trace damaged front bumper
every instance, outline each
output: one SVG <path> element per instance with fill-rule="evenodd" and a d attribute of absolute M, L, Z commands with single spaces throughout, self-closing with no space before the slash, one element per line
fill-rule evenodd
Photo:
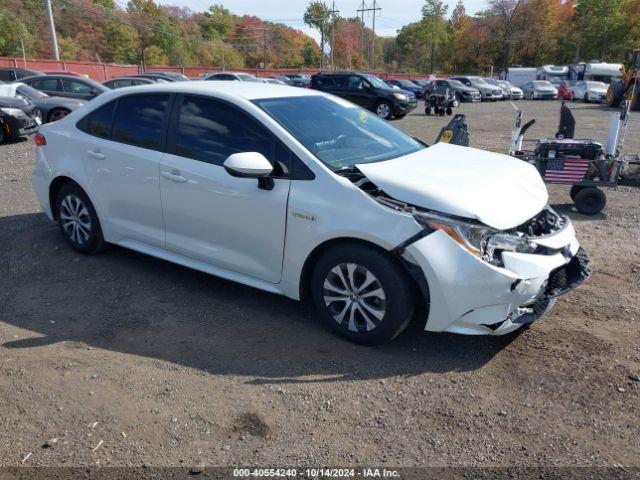
<path fill-rule="evenodd" d="M 586 253 L 579 246 L 573 228 L 570 223 L 557 234 L 535 241 L 543 248 L 544 253 L 528 253 L 502 252 L 503 267 L 497 267 L 471 254 L 442 231 L 436 231 L 407 246 L 403 254 L 404 259 L 419 266 L 424 274 L 428 288 L 429 311 L 425 329 L 431 331 L 481 335 L 502 335 L 513 331 L 536 320 L 552 307 L 556 297 L 574 288 L 587 279 L 591 274 Z"/>

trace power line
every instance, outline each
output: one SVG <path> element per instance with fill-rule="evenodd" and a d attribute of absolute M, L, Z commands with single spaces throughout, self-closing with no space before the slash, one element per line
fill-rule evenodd
<path fill-rule="evenodd" d="M 364 33 L 365 29 L 364 20 L 364 12 L 373 12 L 373 22 L 372 26 L 373 34 L 372 57 L 372 70 L 375 70 L 375 22 L 376 12 L 383 10 L 379 7 L 377 7 L 376 0 L 373 0 L 373 6 L 365 9 L 365 4 L 364 0 L 362 0 L 362 4 L 361 8 L 356 11 L 361 13 L 361 37 L 360 60 L 360 69 L 363 70 L 363 61 L 364 39 Z"/>

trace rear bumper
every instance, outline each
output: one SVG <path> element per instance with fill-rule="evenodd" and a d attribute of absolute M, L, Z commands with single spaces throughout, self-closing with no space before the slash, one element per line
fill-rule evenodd
<path fill-rule="evenodd" d="M 423 238 L 406 248 L 406 259 L 420 265 L 428 285 L 429 311 L 425 329 L 430 331 L 477 335 L 499 335 L 508 333 L 534 321 L 546 312 L 556 297 L 574 288 L 588 278 L 591 272 L 588 266 L 588 258 L 577 242 L 573 228 L 569 227 L 551 238 L 549 244 L 559 248 L 549 249 L 550 254 L 527 254 L 511 252 L 503 252 L 504 267 L 496 267 L 476 257 L 453 241 L 445 232 L 438 231 Z"/>

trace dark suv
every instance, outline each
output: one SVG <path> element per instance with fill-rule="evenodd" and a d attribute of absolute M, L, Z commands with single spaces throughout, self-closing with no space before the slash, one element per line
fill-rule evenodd
<path fill-rule="evenodd" d="M 332 94 L 343 98 L 372 111 L 384 119 L 401 118 L 417 107 L 417 101 L 415 95 L 407 91 L 392 88 L 376 76 L 358 73 L 321 73 L 311 76 L 311 88 Z"/>

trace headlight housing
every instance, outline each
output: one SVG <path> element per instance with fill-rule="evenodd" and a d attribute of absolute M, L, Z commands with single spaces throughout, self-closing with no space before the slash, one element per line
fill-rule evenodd
<path fill-rule="evenodd" d="M 10 107 L 1 107 L 0 110 L 1 110 L 5 113 L 12 116 L 26 116 L 26 115 L 23 111 L 18 108 Z"/>
<path fill-rule="evenodd" d="M 400 93 L 395 93 L 393 94 L 395 98 L 402 101 L 406 101 L 408 100 L 408 96 L 406 94 Z"/>
<path fill-rule="evenodd" d="M 418 223 L 431 230 L 441 230 L 453 240 L 472 254 L 493 265 L 502 266 L 501 252 L 508 251 L 522 253 L 533 253 L 538 246 L 529 240 L 528 236 L 521 232 L 513 231 L 500 231 L 485 225 L 452 218 L 445 215 L 422 212 L 416 212 L 412 215 Z"/>

